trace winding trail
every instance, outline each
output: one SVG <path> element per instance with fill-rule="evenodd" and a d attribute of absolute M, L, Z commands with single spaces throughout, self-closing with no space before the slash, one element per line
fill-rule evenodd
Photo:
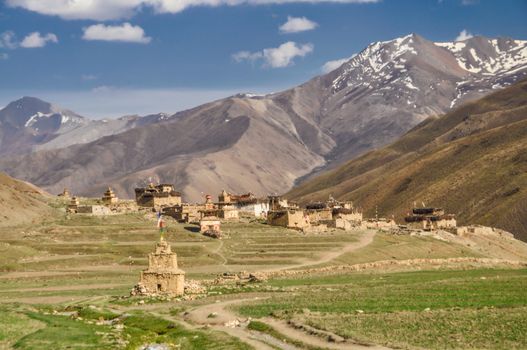
<path fill-rule="evenodd" d="M 270 269 L 264 269 L 263 272 L 273 272 L 292 269 L 300 269 L 313 266 L 322 264 L 327 263 L 343 255 L 354 251 L 362 248 L 372 243 L 375 236 L 377 232 L 376 230 L 367 230 L 364 234 L 360 236 L 358 241 L 349 243 L 340 248 L 323 253 L 318 259 L 312 260 L 297 264 L 285 266 L 269 268 Z"/>
<path fill-rule="evenodd" d="M 252 331 L 246 328 L 251 319 L 241 317 L 232 311 L 229 307 L 260 299 L 256 297 L 222 301 L 198 306 L 186 313 L 183 322 L 195 325 L 207 326 L 226 333 L 239 339 L 249 344 L 258 350 L 264 350 L 278 348 L 287 350 L 292 349 L 297 349 L 297 347 L 263 333 Z M 331 343 L 322 338 L 294 328 L 285 321 L 271 318 L 259 320 L 269 325 L 285 336 L 308 345 L 325 349 L 348 350 L 384 350 L 388 348 L 373 345 L 364 345 L 351 342 Z M 349 243 L 340 248 L 323 253 L 317 259 L 296 264 L 266 269 L 262 272 L 273 272 L 292 269 L 299 269 L 327 263 L 343 255 L 362 248 L 372 243 L 377 231 L 369 230 L 359 237 L 358 241 Z M 214 252 L 219 255 L 226 261 L 225 257 L 220 252 L 223 245 L 222 242 Z"/>
<path fill-rule="evenodd" d="M 223 301 L 199 306 L 187 312 L 185 316 L 185 322 L 195 325 L 207 326 L 219 331 L 222 331 L 243 341 L 253 346 L 256 350 L 265 349 L 272 349 L 269 344 L 284 350 L 291 349 L 297 349 L 297 347 L 263 333 L 252 331 L 246 328 L 250 319 L 239 316 L 230 309 L 230 307 L 252 301 L 258 300 L 263 298 L 256 297 Z M 293 340 L 312 346 L 326 349 L 345 350 L 386 350 L 390 348 L 374 345 L 363 345 L 348 341 L 339 343 L 331 343 L 317 336 L 296 329 L 287 324 L 285 321 L 272 318 L 266 318 L 259 320 L 269 325 L 282 334 Z"/>

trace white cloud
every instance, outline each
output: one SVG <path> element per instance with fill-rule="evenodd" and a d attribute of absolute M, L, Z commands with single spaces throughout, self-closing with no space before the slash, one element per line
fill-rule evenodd
<path fill-rule="evenodd" d="M 7 53 L 0 53 L 0 60 L 6 60 L 10 57 L 9 56 Z"/>
<path fill-rule="evenodd" d="M 321 67 L 321 71 L 324 73 L 328 73 L 338 68 L 355 56 L 357 54 L 354 54 L 350 57 L 334 60 L 332 60 L 327 62 Z"/>
<path fill-rule="evenodd" d="M 253 62 L 260 59 L 264 59 L 264 66 L 275 68 L 281 68 L 293 65 L 295 57 L 303 57 L 314 51 L 314 45 L 310 43 L 300 45 L 294 42 L 289 41 L 276 48 L 267 48 L 257 52 L 240 51 L 232 56 L 237 62 L 248 61 Z"/>
<path fill-rule="evenodd" d="M 42 35 L 38 32 L 33 32 L 28 35 L 24 38 L 20 44 L 21 47 L 26 48 L 39 48 L 43 47 L 49 42 L 54 43 L 58 43 L 58 39 L 56 35 L 52 33 L 49 33 L 45 35 Z"/>
<path fill-rule="evenodd" d="M 455 41 L 462 41 L 467 40 L 473 37 L 473 35 L 471 33 L 464 29 L 459 34 L 455 39 Z"/>
<path fill-rule="evenodd" d="M 17 46 L 15 33 L 11 31 L 6 31 L 0 34 L 0 48 L 13 49 L 15 49 Z"/>
<path fill-rule="evenodd" d="M 282 33 L 294 33 L 312 30 L 316 28 L 319 25 L 315 22 L 310 20 L 305 17 L 294 17 L 288 16 L 288 21 L 279 27 L 279 28 Z"/>
<path fill-rule="evenodd" d="M 83 39 L 88 40 L 115 41 L 130 42 L 146 44 L 150 42 L 152 38 L 145 36 L 144 30 L 138 26 L 134 26 L 129 23 L 122 23 L 124 24 L 115 26 L 100 24 L 92 25 L 83 29 L 84 30 Z"/>
<path fill-rule="evenodd" d="M 285 67 L 289 66 L 294 64 L 293 59 L 298 56 L 299 57 L 303 57 L 310 53 L 314 51 L 314 45 L 310 43 L 298 46 L 295 42 L 287 42 L 276 48 L 269 48 L 263 50 L 263 54 L 266 64 L 274 68 Z"/>
<path fill-rule="evenodd" d="M 263 57 L 263 53 L 261 52 L 256 52 L 252 53 L 248 51 L 241 51 L 232 55 L 233 59 L 237 62 L 248 61 L 253 62 Z"/>
<path fill-rule="evenodd" d="M 131 17 L 143 7 L 148 7 L 153 8 L 156 13 L 178 13 L 190 7 L 201 6 L 215 6 L 228 5 L 233 6 L 245 4 L 257 5 L 272 4 L 303 3 L 375 3 L 381 0 L 6 0 L 7 5 L 14 7 L 19 7 L 42 14 L 58 16 L 64 19 L 85 19 L 105 21 L 106 20 L 113 20 Z"/>

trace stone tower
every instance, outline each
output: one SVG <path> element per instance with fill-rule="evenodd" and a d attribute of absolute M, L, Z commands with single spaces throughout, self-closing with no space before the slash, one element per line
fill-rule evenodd
<path fill-rule="evenodd" d="M 136 285 L 132 291 L 131 295 L 157 295 L 178 296 L 184 294 L 184 284 L 185 272 L 178 268 L 177 259 L 177 254 L 172 252 L 170 244 L 166 241 L 162 239 L 156 246 L 155 252 L 149 254 L 149 267 L 141 272 L 140 282 Z"/>
<path fill-rule="evenodd" d="M 105 192 L 102 198 L 102 200 L 104 204 L 109 205 L 114 204 L 118 202 L 118 199 L 115 194 L 111 188 L 112 187 L 108 187 L 108 188 Z"/>

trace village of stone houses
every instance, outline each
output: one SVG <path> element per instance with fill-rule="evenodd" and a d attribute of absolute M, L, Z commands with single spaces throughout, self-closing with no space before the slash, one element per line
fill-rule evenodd
<path fill-rule="evenodd" d="M 237 194 L 220 189 L 216 195 L 204 194 L 200 203 L 188 203 L 172 184 L 151 183 L 135 190 L 135 199 L 121 199 L 111 186 L 97 198 L 80 197 L 66 188 L 59 194 L 45 199 L 53 211 L 30 225 L 2 228 L 0 290 L 0 348 L 43 349 L 318 349 L 475 348 L 520 349 L 525 345 L 526 308 L 522 304 L 526 297 L 527 245 L 501 229 L 477 225 L 457 225 L 456 212 L 412 202 L 403 221 L 397 221 L 387 213 L 376 212 L 370 217 L 365 217 L 359 203 L 337 200 L 330 196 L 325 200 L 301 205 L 278 195 L 259 197 L 251 193 Z"/>
<path fill-rule="evenodd" d="M 527 350 L 527 0 L 0 0 L 0 350 Z"/>

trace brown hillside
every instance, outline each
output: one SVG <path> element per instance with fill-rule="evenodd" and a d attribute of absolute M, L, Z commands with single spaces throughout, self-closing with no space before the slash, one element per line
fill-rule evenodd
<path fill-rule="evenodd" d="M 460 223 L 476 223 L 494 226 L 513 232 L 520 239 L 527 240 L 527 80 L 513 86 L 461 107 L 439 118 L 430 118 L 417 126 L 393 144 L 378 150 L 372 151 L 334 170 L 305 183 L 288 193 L 289 197 L 305 202 L 327 198 L 330 194 L 341 199 L 353 200 L 364 209 L 367 215 L 372 215 L 376 207 L 385 216 L 394 215 L 400 220 L 415 202 L 444 207 L 450 212 L 457 213 Z"/>
<path fill-rule="evenodd" d="M 28 183 L 14 179 L 0 172 L 0 226 L 9 226 L 32 222 L 32 221 L 45 215 L 51 212 L 51 209 L 47 203 L 49 199 L 49 195 L 44 192 L 40 189 Z"/>

